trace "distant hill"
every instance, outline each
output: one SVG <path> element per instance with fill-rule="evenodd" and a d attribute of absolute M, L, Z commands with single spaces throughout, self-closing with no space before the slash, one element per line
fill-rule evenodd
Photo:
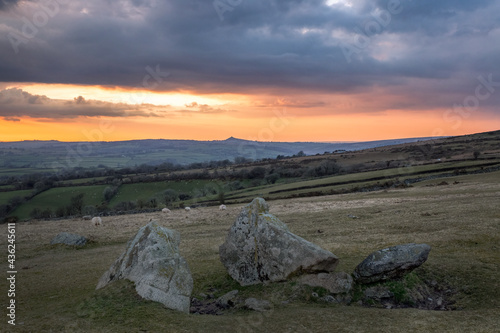
<path fill-rule="evenodd" d="M 225 140 L 215 141 L 174 140 L 137 140 L 110 142 L 76 142 L 40 141 L 0 142 L 0 175 L 6 175 L 6 170 L 15 174 L 69 167 L 131 167 L 144 164 L 153 165 L 158 165 L 162 163 L 186 164 L 228 159 L 232 161 L 238 157 L 255 160 L 267 158 L 275 158 L 279 155 L 284 156 L 290 156 L 295 155 L 302 151 L 305 155 L 314 155 L 337 151 L 352 151 L 404 143 L 429 140 L 435 138 L 413 138 L 364 142 L 333 143 L 317 142 L 264 142 L 250 141 L 231 137 Z"/>

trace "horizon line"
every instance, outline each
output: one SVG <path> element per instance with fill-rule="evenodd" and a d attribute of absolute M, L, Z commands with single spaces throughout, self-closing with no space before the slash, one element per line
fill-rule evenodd
<path fill-rule="evenodd" d="M 418 137 L 402 137 L 382 139 L 365 140 L 355 141 L 264 141 L 252 140 L 237 138 L 232 136 L 228 138 L 220 140 L 216 139 L 208 140 L 184 139 L 151 138 L 141 139 L 110 140 L 108 141 L 66 141 L 54 139 L 43 140 L 35 139 L 31 139 L 11 141 L 6 141 L 0 140 L 0 143 L 11 143 L 34 142 L 47 142 L 70 143 L 79 143 L 83 142 L 102 143 L 124 142 L 133 141 L 183 141 L 208 142 L 221 142 L 228 141 L 232 139 L 237 140 L 252 142 L 267 143 L 317 143 L 334 144 L 355 143 L 359 143 L 381 141 L 399 140 L 422 139 L 432 139 L 452 137 L 454 136 L 440 136 Z M 484 132 L 474 133 L 472 134 L 479 134 Z M 462 134 L 457 136 L 463 136 Z M 471 135 L 469 134 L 463 134 L 466 135 Z"/>

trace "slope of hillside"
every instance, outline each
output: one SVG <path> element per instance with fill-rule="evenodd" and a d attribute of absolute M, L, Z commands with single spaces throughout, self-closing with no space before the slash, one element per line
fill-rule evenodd
<path fill-rule="evenodd" d="M 66 168 L 81 167 L 86 168 L 102 166 L 115 168 L 124 167 L 132 167 L 143 164 L 158 165 L 162 163 L 185 164 L 210 161 L 233 160 L 237 157 L 254 160 L 268 158 L 275 158 L 279 155 L 284 156 L 292 156 L 302 151 L 305 155 L 312 155 L 341 150 L 356 150 L 383 146 L 398 143 L 419 141 L 431 138 L 417 138 L 354 143 L 281 142 L 260 142 L 231 138 L 220 141 L 168 140 L 139 140 L 112 142 L 75 142 L 41 141 L 0 142 L 0 176 L 17 175 L 27 173 L 55 171 Z"/>
<path fill-rule="evenodd" d="M 309 156 L 263 160 L 250 163 L 228 164 L 216 164 L 198 169 L 182 170 L 159 167 L 114 169 L 102 177 L 97 173 L 72 173 L 70 178 L 61 179 L 54 175 L 23 178 L 5 183 L 0 189 L 1 197 L 5 199 L 0 204 L 0 217 L 15 216 L 20 219 L 60 217 L 77 214 L 121 214 L 126 211 L 142 211 L 167 206 L 171 208 L 190 206 L 217 205 L 224 201 L 231 204 L 249 201 L 258 195 L 271 200 L 377 190 L 399 187 L 407 187 L 424 181 L 455 182 L 453 177 L 465 175 L 492 174 L 500 170 L 500 131 L 487 133 L 401 144 L 358 151 L 340 152 Z M 80 194 L 84 195 L 80 205 L 75 207 L 69 199 Z M 60 193 L 66 193 L 65 201 L 61 200 Z"/>

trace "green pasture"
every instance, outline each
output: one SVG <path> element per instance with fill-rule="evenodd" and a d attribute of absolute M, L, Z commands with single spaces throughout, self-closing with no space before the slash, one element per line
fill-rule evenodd
<path fill-rule="evenodd" d="M 66 187 L 54 188 L 43 192 L 37 195 L 27 202 L 18 207 L 11 215 L 17 216 L 17 217 L 22 220 L 30 218 L 30 213 L 33 209 L 37 208 L 42 210 L 49 209 L 54 212 L 56 210 L 61 207 L 65 207 L 70 204 L 70 198 L 82 193 L 84 194 L 84 206 L 93 206 L 101 204 L 104 201 L 103 192 L 106 187 L 105 185 L 97 185 L 95 186 L 84 186 Z"/>
<path fill-rule="evenodd" d="M 17 197 L 24 198 L 32 193 L 32 190 L 19 190 L 17 191 L 12 191 L 4 192 L 0 192 L 0 204 L 7 204 L 10 199 Z"/>
<path fill-rule="evenodd" d="M 168 181 L 145 183 L 127 184 L 121 185 L 117 193 L 110 202 L 111 208 L 120 202 L 129 201 L 135 202 L 140 199 L 145 201 L 156 196 L 160 196 L 162 192 L 168 189 L 174 190 L 180 193 L 184 193 L 193 195 L 196 190 L 201 190 L 205 187 L 208 186 L 216 188 L 221 187 L 222 183 L 208 180 L 189 180 L 187 181 Z"/>
<path fill-rule="evenodd" d="M 60 181 L 59 184 L 67 186 L 68 185 L 72 185 L 87 184 L 89 183 L 101 181 L 106 179 L 108 177 L 93 177 L 91 178 L 72 179 L 70 180 Z"/>
<path fill-rule="evenodd" d="M 392 181 L 396 179 L 403 180 L 409 178 L 413 178 L 433 176 L 452 173 L 451 168 L 460 169 L 464 169 L 469 172 L 478 170 L 485 161 L 463 161 L 461 162 L 453 162 L 397 168 L 333 176 L 293 182 L 289 183 L 268 185 L 250 188 L 227 193 L 226 196 L 227 200 L 236 200 L 240 202 L 256 196 L 264 196 L 271 199 L 284 198 L 309 194 L 331 194 L 337 192 L 346 192 L 357 188 L 361 188 L 371 186 L 382 185 L 387 181 Z"/>

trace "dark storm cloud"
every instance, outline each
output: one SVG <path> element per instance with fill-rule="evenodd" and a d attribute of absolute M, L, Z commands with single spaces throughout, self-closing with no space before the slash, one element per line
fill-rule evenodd
<path fill-rule="evenodd" d="M 21 1 L 19 0 L 0 0 L 0 11 L 3 10 L 4 10 L 11 6 L 15 5 Z"/>
<path fill-rule="evenodd" d="M 11 88 L 0 91 L 0 115 L 4 120 L 13 121 L 19 121 L 19 118 L 26 117 L 41 119 L 50 119 L 54 120 L 63 119 L 73 119 L 79 117 L 158 117 L 157 111 L 162 110 L 169 107 L 158 107 L 150 105 L 143 105 L 139 106 L 120 103 L 110 103 L 92 100 L 87 100 L 81 96 L 76 97 L 73 101 L 59 100 L 51 99 L 45 96 L 37 95 L 33 95 L 17 88 Z"/>
<path fill-rule="evenodd" d="M 239 1 L 215 0 L 183 0 L 65 1 L 51 0 L 53 11 L 42 21 L 44 8 L 33 4 L 27 8 L 15 7 L 0 13 L 3 24 L 0 28 L 0 80 L 7 82 L 36 82 L 90 84 L 142 87 L 153 90 L 244 93 L 261 92 L 284 95 L 300 92 L 355 93 L 382 86 L 387 89 L 405 87 L 406 94 L 433 91 L 445 104 L 468 94 L 478 75 L 493 74 L 494 80 L 500 81 L 499 59 L 500 55 L 500 0 L 461 1 L 402 0 L 352 1 L 352 7 L 345 6 L 342 1 L 330 6 L 319 0 L 245 0 Z M 153 73 L 146 68 L 170 72 L 168 77 Z M 412 85 L 415 80 L 426 80 L 424 85 Z M 383 14 L 388 12 L 391 20 L 384 20 Z M 223 4 L 223 12 L 213 4 Z"/>

